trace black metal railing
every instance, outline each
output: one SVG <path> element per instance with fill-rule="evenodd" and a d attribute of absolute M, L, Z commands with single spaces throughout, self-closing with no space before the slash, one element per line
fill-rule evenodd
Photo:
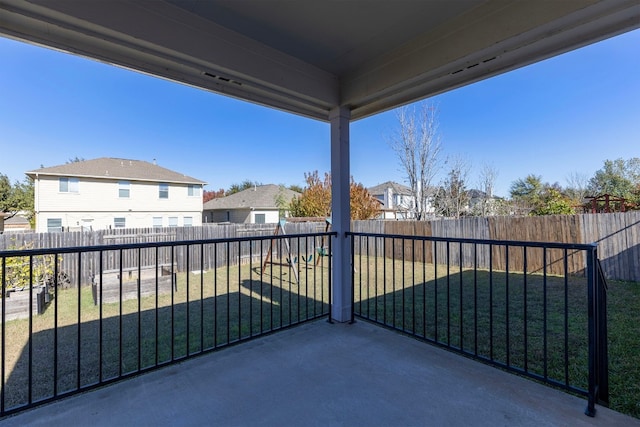
<path fill-rule="evenodd" d="M 331 237 L 335 232 L 260 237 L 126 244 L 67 248 L 0 251 L 0 282 L 2 287 L 0 322 L 0 416 L 6 415 L 236 343 L 331 314 Z"/>
<path fill-rule="evenodd" d="M 353 315 L 374 322 L 470 357 L 578 394 L 588 398 L 587 414 L 594 416 L 596 403 L 608 405 L 606 327 L 606 283 L 598 266 L 596 245 L 502 241 L 361 233 L 347 233 L 351 238 L 352 261 Z"/>

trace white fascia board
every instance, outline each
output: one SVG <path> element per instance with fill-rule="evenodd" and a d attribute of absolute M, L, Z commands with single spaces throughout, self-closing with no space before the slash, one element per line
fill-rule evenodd
<path fill-rule="evenodd" d="M 232 31 L 199 18 L 164 2 L 128 1 L 91 2 L 39 1 L 43 6 L 16 0 L 0 0 L 0 32 L 9 36 L 79 55 L 252 102 L 327 121 L 330 108 L 338 102 L 338 78 L 313 66 Z M 169 27 L 173 28 L 170 33 L 165 30 Z"/>

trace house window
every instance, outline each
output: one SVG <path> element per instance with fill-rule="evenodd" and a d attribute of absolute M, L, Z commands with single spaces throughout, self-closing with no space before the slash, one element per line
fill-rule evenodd
<path fill-rule="evenodd" d="M 61 232 L 62 230 L 62 219 L 58 218 L 51 218 L 47 219 L 47 231 L 50 232 Z"/>
<path fill-rule="evenodd" d="M 130 196 L 130 185 L 129 181 L 119 181 L 119 198 L 129 198 Z"/>
<path fill-rule="evenodd" d="M 265 214 L 255 214 L 255 223 L 258 224 L 264 224 L 265 222 Z"/>
<path fill-rule="evenodd" d="M 114 228 L 125 228 L 126 224 L 126 219 L 123 217 L 117 217 L 115 218 L 114 219 Z"/>
<path fill-rule="evenodd" d="M 162 199 L 168 199 L 169 195 L 169 185 L 165 183 L 160 183 L 159 186 L 159 198 Z"/>
<path fill-rule="evenodd" d="M 191 197 L 195 197 L 200 196 L 200 186 L 196 185 L 188 185 L 188 196 Z"/>
<path fill-rule="evenodd" d="M 161 228 L 163 225 L 163 221 L 162 217 L 153 217 L 153 227 L 156 228 Z"/>
<path fill-rule="evenodd" d="M 169 224 L 168 222 L 169 227 L 177 227 L 178 225 L 178 217 L 169 217 Z"/>
<path fill-rule="evenodd" d="M 193 226 L 193 218 L 191 217 L 184 217 L 184 227 L 189 227 Z"/>
<path fill-rule="evenodd" d="M 78 178 L 72 178 L 61 177 L 59 180 L 59 192 L 70 193 L 79 193 L 79 182 Z"/>

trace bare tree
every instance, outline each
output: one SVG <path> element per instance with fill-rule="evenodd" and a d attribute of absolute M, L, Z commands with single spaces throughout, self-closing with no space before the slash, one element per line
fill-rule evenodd
<path fill-rule="evenodd" d="M 570 173 L 566 180 L 567 186 L 565 190 L 566 194 L 572 201 L 576 205 L 581 205 L 584 201 L 588 194 L 589 183 L 589 179 L 587 175 L 580 172 L 575 171 Z"/>
<path fill-rule="evenodd" d="M 399 128 L 392 136 L 389 141 L 389 145 L 397 155 L 403 170 L 406 174 L 406 180 L 409 185 L 411 193 L 415 200 L 415 218 L 419 220 L 424 219 L 429 211 L 429 204 L 434 195 L 435 191 L 431 184 L 440 167 L 439 158 L 441 147 L 441 141 L 438 129 L 437 108 L 433 105 L 425 102 L 417 106 L 404 107 L 396 111 Z"/>
<path fill-rule="evenodd" d="M 482 217 L 492 214 L 492 206 L 494 193 L 494 189 L 498 174 L 498 170 L 492 164 L 485 163 L 482 167 L 479 173 L 479 183 L 478 181 L 479 188 L 482 193 L 478 211 Z"/>
<path fill-rule="evenodd" d="M 469 208 L 469 192 L 467 188 L 468 178 L 470 167 L 470 161 L 460 156 L 456 156 L 450 161 L 451 167 L 445 179 L 439 189 L 435 197 L 435 205 L 437 213 L 447 217 L 459 218 Z"/>

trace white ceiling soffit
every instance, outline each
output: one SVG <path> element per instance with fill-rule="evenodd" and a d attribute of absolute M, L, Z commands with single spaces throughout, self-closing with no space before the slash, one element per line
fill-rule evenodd
<path fill-rule="evenodd" d="M 361 118 L 483 79 L 640 27 L 640 2 L 636 0 L 575 0 L 553 1 L 458 0 L 453 1 L 376 0 L 327 1 L 311 0 L 212 0 L 121 0 L 99 1 L 75 0 L 0 0 L 0 33 L 257 103 L 326 121 L 332 107 L 342 104 L 351 108 L 353 119 Z"/>

